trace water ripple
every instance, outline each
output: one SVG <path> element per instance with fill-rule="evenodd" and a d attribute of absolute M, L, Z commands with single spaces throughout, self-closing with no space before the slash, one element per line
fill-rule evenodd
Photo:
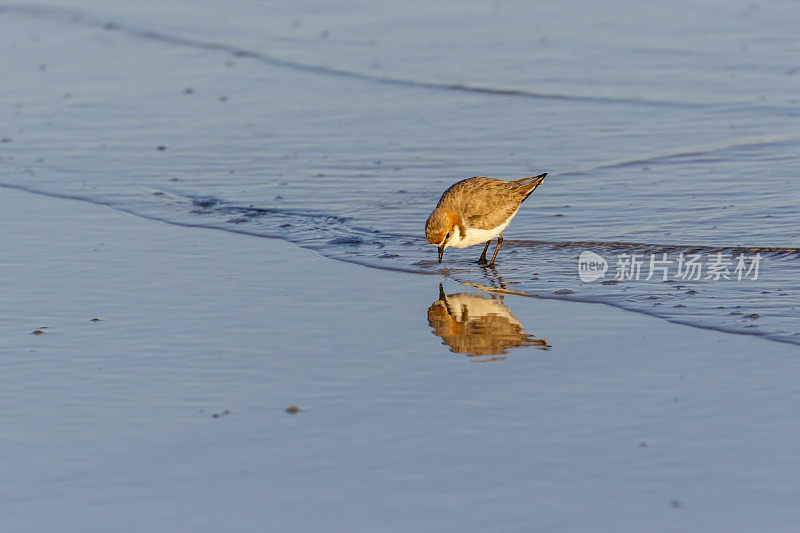
<path fill-rule="evenodd" d="M 103 19 L 96 15 L 76 10 L 54 6 L 33 6 L 14 4 L 0 5 L 0 13 L 61 23 L 66 23 L 116 32 L 143 39 L 203 50 L 223 52 L 238 58 L 254 60 L 273 67 L 286 68 L 318 75 L 341 77 L 377 83 L 416 88 L 480 94 L 484 95 L 584 102 L 599 104 L 613 104 L 678 108 L 712 108 L 736 106 L 736 102 L 721 103 L 691 102 L 684 100 L 669 100 L 627 97 L 597 96 L 557 93 L 527 89 L 485 86 L 457 83 L 438 82 L 392 76 L 306 63 L 283 58 L 263 52 L 252 50 L 221 42 L 214 42 L 170 34 Z M 781 111 L 785 113 L 787 108 L 781 107 Z"/>

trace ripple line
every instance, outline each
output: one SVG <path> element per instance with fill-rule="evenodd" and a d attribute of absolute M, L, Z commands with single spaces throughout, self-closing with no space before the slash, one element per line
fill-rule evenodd
<path fill-rule="evenodd" d="M 724 245 L 690 245 L 645 243 L 614 241 L 538 241 L 516 240 L 506 240 L 505 243 L 523 247 L 547 246 L 555 248 L 597 248 L 612 249 L 621 248 L 652 253 L 665 253 L 677 251 L 682 251 L 690 253 L 705 252 L 758 253 L 781 255 L 800 255 L 800 248 L 786 247 L 771 247 Z"/>
<path fill-rule="evenodd" d="M 311 220 L 328 222 L 329 226 L 338 228 L 342 233 L 389 237 L 398 237 L 425 242 L 422 236 L 388 232 L 358 227 L 347 227 L 351 218 L 326 213 L 304 210 L 262 207 L 253 205 L 243 206 L 232 204 L 217 198 L 198 197 L 172 192 L 174 196 L 180 197 L 194 206 L 202 207 L 206 211 L 192 211 L 196 214 L 220 215 L 243 214 L 262 220 L 268 216 L 307 218 Z M 706 253 L 723 252 L 735 254 L 740 253 L 759 253 L 777 255 L 800 255 L 800 247 L 745 246 L 737 245 L 668 244 L 619 241 L 552 241 L 508 240 L 504 243 L 511 246 L 530 247 L 545 246 L 557 249 L 564 248 L 585 248 L 626 249 L 651 253 L 664 253 L 680 251 L 688 253 Z"/>
<path fill-rule="evenodd" d="M 644 154 L 634 157 L 603 162 L 560 173 L 562 175 L 573 175 L 582 174 L 593 170 L 621 168 L 643 164 L 649 164 L 683 157 L 707 155 L 712 153 L 725 151 L 738 148 L 744 148 L 764 146 L 800 141 L 800 131 L 791 133 L 739 138 L 720 143 L 687 147 L 669 151 Z"/>

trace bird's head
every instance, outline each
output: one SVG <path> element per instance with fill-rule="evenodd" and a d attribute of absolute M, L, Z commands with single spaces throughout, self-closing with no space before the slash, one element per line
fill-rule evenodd
<path fill-rule="evenodd" d="M 425 231 L 428 242 L 435 245 L 439 248 L 439 262 L 441 263 L 444 250 L 455 235 L 455 228 L 457 221 L 456 216 L 444 209 L 437 207 L 431 214 L 426 223 Z"/>

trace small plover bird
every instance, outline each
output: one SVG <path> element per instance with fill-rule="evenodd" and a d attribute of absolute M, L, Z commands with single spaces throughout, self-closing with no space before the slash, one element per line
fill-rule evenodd
<path fill-rule="evenodd" d="M 498 241 L 490 265 L 494 263 L 503 240 L 501 233 L 508 225 L 522 204 L 543 181 L 547 173 L 538 176 L 507 181 L 499 179 L 483 177 L 473 177 L 457 182 L 445 191 L 427 221 L 425 230 L 427 240 L 438 247 L 438 259 L 441 264 L 444 250 L 449 247 L 462 248 L 485 242 L 486 244 L 478 262 L 487 263 L 486 254 L 492 238 L 497 237 Z"/>

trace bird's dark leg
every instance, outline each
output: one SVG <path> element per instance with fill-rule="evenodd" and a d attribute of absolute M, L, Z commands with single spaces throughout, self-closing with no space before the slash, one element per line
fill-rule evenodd
<path fill-rule="evenodd" d="M 493 257 L 490 263 L 488 264 L 493 265 L 494 265 L 498 252 L 503 242 L 503 237 L 500 235 L 498 235 L 498 243 L 493 255 Z M 488 247 L 488 242 L 487 245 Z"/>
<path fill-rule="evenodd" d="M 482 253 L 477 262 L 480 264 L 484 264 L 487 263 L 486 253 L 488 249 L 491 240 L 487 241 Z"/>

